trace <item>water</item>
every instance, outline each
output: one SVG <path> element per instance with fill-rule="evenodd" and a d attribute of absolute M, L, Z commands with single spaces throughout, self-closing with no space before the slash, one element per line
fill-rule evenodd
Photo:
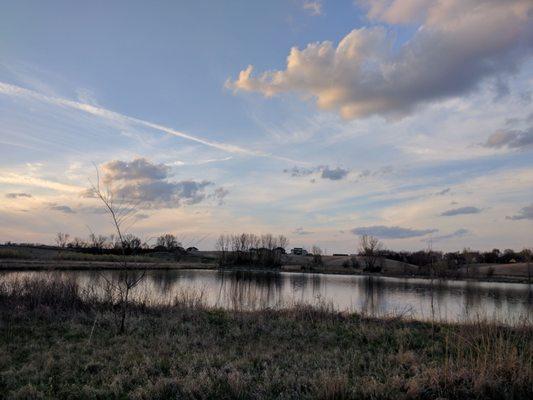
<path fill-rule="evenodd" d="M 289 307 L 296 304 L 327 305 L 337 310 L 357 312 L 372 316 L 402 316 L 422 320 L 461 322 L 479 318 L 513 324 L 525 318 L 531 321 L 533 316 L 533 287 L 527 284 L 436 280 L 419 279 L 297 273 L 242 271 L 183 270 L 151 270 L 134 292 L 135 298 L 157 304 L 170 304 L 178 295 L 202 296 L 205 303 L 222 308 L 252 310 L 256 309 Z M 1 274 L 5 280 L 25 276 L 38 276 L 44 274 L 56 274 L 75 278 L 82 287 L 102 287 L 105 281 L 118 275 L 117 271 L 68 271 L 64 272 L 9 272 Z"/>

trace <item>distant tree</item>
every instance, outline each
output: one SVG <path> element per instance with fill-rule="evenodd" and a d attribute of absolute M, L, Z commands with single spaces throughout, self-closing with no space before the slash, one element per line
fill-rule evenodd
<path fill-rule="evenodd" d="M 107 241 L 107 237 L 103 235 L 97 235 L 91 232 L 89 236 L 89 245 L 91 248 L 100 252 L 104 249 Z"/>
<path fill-rule="evenodd" d="M 62 253 L 67 246 L 69 239 L 70 235 L 67 233 L 58 232 L 56 235 L 55 241 L 56 245 L 58 248 L 58 257 L 60 258 L 62 257 Z"/>
<path fill-rule="evenodd" d="M 87 243 L 82 239 L 78 237 L 73 238 L 68 245 L 68 247 L 76 249 L 84 248 L 87 247 Z"/>
<path fill-rule="evenodd" d="M 323 264 L 322 256 L 323 252 L 321 248 L 319 246 L 315 245 L 313 245 L 311 250 L 313 257 L 313 264 L 318 266 L 322 266 Z"/>
<path fill-rule="evenodd" d="M 528 283 L 531 284 L 531 281 L 533 273 L 532 268 L 533 250 L 529 249 L 523 249 L 521 253 L 523 259 L 526 264 L 526 270 L 528 278 Z"/>
<path fill-rule="evenodd" d="M 373 236 L 369 235 L 363 235 L 360 237 L 359 250 L 359 255 L 363 256 L 366 264 L 365 270 L 372 272 L 380 272 L 382 268 L 379 262 L 382 256 L 381 253 L 383 250 L 383 246 L 379 239 Z"/>
<path fill-rule="evenodd" d="M 57 232 L 55 239 L 56 246 L 61 249 L 63 249 L 67 246 L 70 236 L 68 233 Z"/>
<path fill-rule="evenodd" d="M 165 234 L 160 236 L 159 236 L 156 241 L 156 246 L 161 246 L 165 248 L 166 250 L 171 251 L 175 250 L 181 244 L 177 241 L 176 237 L 172 234 Z"/>

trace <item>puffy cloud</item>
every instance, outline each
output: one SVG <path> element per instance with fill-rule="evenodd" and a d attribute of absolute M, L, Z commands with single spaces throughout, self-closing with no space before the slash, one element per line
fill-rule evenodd
<path fill-rule="evenodd" d="M 209 197 L 217 198 L 220 202 L 226 194 L 221 187 L 212 194 L 207 193 L 207 189 L 215 184 L 206 180 L 200 181 L 188 180 L 176 181 L 170 180 L 170 167 L 163 164 L 156 164 L 143 158 L 138 158 L 132 161 L 113 160 L 103 165 L 102 169 L 103 173 L 102 181 L 112 190 L 115 198 L 124 199 L 136 204 L 138 208 L 175 208 L 185 205 L 191 205 L 199 203 Z M 90 196 L 92 194 L 89 190 L 86 195 Z"/>
<path fill-rule="evenodd" d="M 329 41 L 310 43 L 304 49 L 292 48 L 287 58 L 286 69 L 265 72 L 253 77 L 251 65 L 241 72 L 236 80 L 228 80 L 226 86 L 236 91 L 254 91 L 269 96 L 287 92 L 296 92 L 308 99 L 315 99 L 319 109 L 336 110 L 345 118 L 357 118 L 375 114 L 403 116 L 420 104 L 466 93 L 474 89 L 486 78 L 502 79 L 505 74 L 516 71 L 520 62 L 530 56 L 533 43 L 533 24 L 530 14 L 533 9 L 533 3 L 529 0 L 398 0 L 373 2 L 368 14 L 370 18 L 389 23 L 415 23 L 420 27 L 409 41 L 398 47 L 393 33 L 382 26 L 354 29 L 336 45 Z"/>
<path fill-rule="evenodd" d="M 348 175 L 349 171 L 349 170 L 338 167 L 334 169 L 332 169 L 327 166 L 325 166 L 322 170 L 321 176 L 323 179 L 336 180 L 340 180 L 344 178 Z"/>
<path fill-rule="evenodd" d="M 115 160 L 105 163 L 102 169 L 104 174 L 104 182 L 114 182 L 118 180 L 130 181 L 133 180 L 137 181 L 140 180 L 161 180 L 166 178 L 171 168 L 163 164 L 154 164 L 144 158 L 137 158 L 130 162 Z"/>
<path fill-rule="evenodd" d="M 500 148 L 505 147 L 515 149 L 522 149 L 526 148 L 533 147 L 533 126 L 528 129 L 523 131 L 515 130 L 501 130 L 494 133 L 489 137 L 484 145 L 485 147 L 494 148 Z"/>
<path fill-rule="evenodd" d="M 32 196 L 31 194 L 25 193 L 8 193 L 4 196 L 7 198 L 13 199 L 18 198 L 24 197 L 27 198 L 31 198 Z"/>
<path fill-rule="evenodd" d="M 515 215 L 506 217 L 507 219 L 514 220 L 522 220 L 526 219 L 529 220 L 533 220 L 533 202 L 531 205 L 524 207 Z"/>
<path fill-rule="evenodd" d="M 433 233 L 438 231 L 438 229 L 418 229 L 404 228 L 397 226 L 371 226 L 367 227 L 363 227 L 355 228 L 351 230 L 352 233 L 358 235 L 369 235 L 377 237 L 383 239 L 403 239 L 424 236 L 428 234 Z"/>
<path fill-rule="evenodd" d="M 481 213 L 482 209 L 476 207 L 470 206 L 465 206 L 467 207 L 462 207 L 448 210 L 441 213 L 440 215 L 443 216 L 452 216 L 468 214 L 476 214 Z"/>

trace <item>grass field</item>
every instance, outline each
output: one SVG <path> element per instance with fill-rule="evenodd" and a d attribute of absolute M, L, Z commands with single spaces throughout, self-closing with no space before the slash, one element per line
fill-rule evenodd
<path fill-rule="evenodd" d="M 529 325 L 511 328 L 475 322 L 469 325 L 430 324 L 396 319 L 378 320 L 333 312 L 325 306 L 320 308 L 297 307 L 283 311 L 232 312 L 206 308 L 199 297 L 179 296 L 173 306 L 155 308 L 144 305 L 132 306 L 127 322 L 127 332 L 119 336 L 112 304 L 99 301 L 84 293 L 71 281 L 41 279 L 0 285 L 0 391 L 6 399 L 190 399 L 219 398 L 292 399 L 311 398 L 334 399 L 440 398 L 457 399 L 525 399 L 533 397 L 533 328 Z"/>

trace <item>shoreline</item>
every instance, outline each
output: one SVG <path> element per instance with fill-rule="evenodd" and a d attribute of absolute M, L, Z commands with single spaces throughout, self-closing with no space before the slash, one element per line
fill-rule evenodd
<path fill-rule="evenodd" d="M 454 281 L 500 283 L 506 283 L 533 284 L 533 282 L 528 282 L 528 278 L 523 276 L 512 276 L 504 275 L 488 277 L 481 276 L 475 277 L 433 277 L 408 273 L 404 274 L 386 273 L 373 273 L 348 269 L 332 268 L 324 267 L 313 269 L 306 268 L 300 265 L 284 265 L 278 269 L 266 269 L 242 266 L 236 267 L 225 267 L 221 268 L 215 263 L 185 262 L 155 262 L 128 262 L 128 269 L 137 270 L 141 269 L 158 271 L 173 270 L 212 270 L 235 271 L 270 272 L 301 273 L 312 274 L 335 275 L 378 277 L 405 279 L 419 279 L 439 281 Z M 120 270 L 124 269 L 119 262 L 113 261 L 44 260 L 40 259 L 13 259 L 0 259 L 0 272 L 33 271 L 85 271 Z"/>

